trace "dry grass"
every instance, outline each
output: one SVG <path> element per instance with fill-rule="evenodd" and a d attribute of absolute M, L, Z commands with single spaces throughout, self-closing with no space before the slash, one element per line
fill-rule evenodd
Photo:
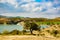
<path fill-rule="evenodd" d="M 8 36 L 2 36 L 1 34 L 0 39 L 1 40 L 60 40 L 59 38 L 51 37 L 45 37 L 39 36 L 35 36 L 29 35 L 31 36 L 27 35 L 29 36 L 23 35 L 24 36 L 19 35 L 21 36 L 16 35 L 12 36 L 14 35 Z"/>

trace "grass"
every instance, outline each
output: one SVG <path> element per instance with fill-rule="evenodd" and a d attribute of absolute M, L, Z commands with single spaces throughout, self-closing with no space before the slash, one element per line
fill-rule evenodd
<path fill-rule="evenodd" d="M 56 24 L 60 24 L 60 22 L 36 22 L 38 25 L 43 24 L 53 24 L 51 23 Z"/>

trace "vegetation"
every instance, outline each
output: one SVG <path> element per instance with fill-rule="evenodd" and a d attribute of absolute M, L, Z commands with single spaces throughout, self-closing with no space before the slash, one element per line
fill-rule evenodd
<path fill-rule="evenodd" d="M 43 24 L 60 24 L 60 17 L 53 19 L 41 18 L 30 18 L 18 17 L 11 17 L 1 16 L 0 14 L 0 24 L 5 24 L 3 23 L 10 24 L 16 24 L 22 20 L 26 22 L 26 23 L 30 21 L 32 22 L 36 22 L 38 25 Z"/>
<path fill-rule="evenodd" d="M 29 29 L 30 27 L 31 26 L 29 21 L 28 21 L 24 23 L 26 24 L 25 25 L 24 29 Z"/>
<path fill-rule="evenodd" d="M 17 30 L 13 30 L 10 32 L 7 30 L 6 30 L 1 33 L 0 34 L 1 35 L 22 35 L 22 31 Z"/>
<path fill-rule="evenodd" d="M 10 32 L 6 30 L 2 32 L 4 33 L 0 33 L 0 35 L 25 35 L 27 31 L 25 29 L 30 30 L 30 28 L 38 28 L 36 27 L 39 26 L 42 24 L 46 25 L 50 25 L 52 27 L 46 28 L 49 30 L 45 30 L 45 29 L 42 30 L 41 28 L 42 31 L 40 33 L 42 34 L 43 31 L 44 30 L 44 32 L 50 33 L 50 35 L 52 35 L 56 37 L 60 37 L 60 29 L 59 31 L 60 27 L 60 17 L 58 18 L 53 19 L 41 18 L 30 18 L 18 17 L 7 17 L 3 16 L 5 17 L 1 16 L 0 17 L 0 24 L 8 24 L 6 25 L 10 24 L 9 25 L 13 24 L 17 25 L 16 24 L 22 21 L 24 21 L 25 25 L 24 24 L 24 30 L 23 31 L 15 30 L 14 30 Z M 52 25 L 56 25 L 54 24 L 58 25 L 58 27 Z M 46 33 L 43 34 L 44 36 L 45 34 Z M 36 24 L 37 24 L 37 25 L 36 26 Z M 34 26 L 35 27 L 33 27 L 33 26 Z M 50 28 L 52 29 L 49 29 Z M 57 30 L 56 31 L 56 29 L 57 29 Z M 51 32 L 51 30 L 52 30 L 52 31 Z"/>
<path fill-rule="evenodd" d="M 4 35 L 8 35 L 9 33 L 9 31 L 8 30 L 4 30 L 3 33 L 0 34 Z"/>

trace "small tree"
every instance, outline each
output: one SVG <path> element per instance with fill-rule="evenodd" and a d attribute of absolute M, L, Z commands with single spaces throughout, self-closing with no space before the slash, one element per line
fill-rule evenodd
<path fill-rule="evenodd" d="M 33 30 L 35 30 L 40 31 L 40 27 L 37 27 L 39 26 L 35 23 L 31 23 L 30 25 L 31 25 L 30 29 L 32 35 L 33 34 Z"/>
<path fill-rule="evenodd" d="M 27 22 L 25 22 L 25 26 L 24 29 L 29 29 L 30 28 L 30 24 L 27 20 Z"/>

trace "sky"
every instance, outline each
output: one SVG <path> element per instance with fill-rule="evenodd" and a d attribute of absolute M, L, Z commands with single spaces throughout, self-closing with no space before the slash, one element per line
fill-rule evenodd
<path fill-rule="evenodd" d="M 60 0 L 0 0 L 0 15 L 7 16 L 15 16 L 13 17 L 20 16 L 25 17 L 38 18 L 42 17 L 47 18 L 51 18 L 60 17 Z"/>

